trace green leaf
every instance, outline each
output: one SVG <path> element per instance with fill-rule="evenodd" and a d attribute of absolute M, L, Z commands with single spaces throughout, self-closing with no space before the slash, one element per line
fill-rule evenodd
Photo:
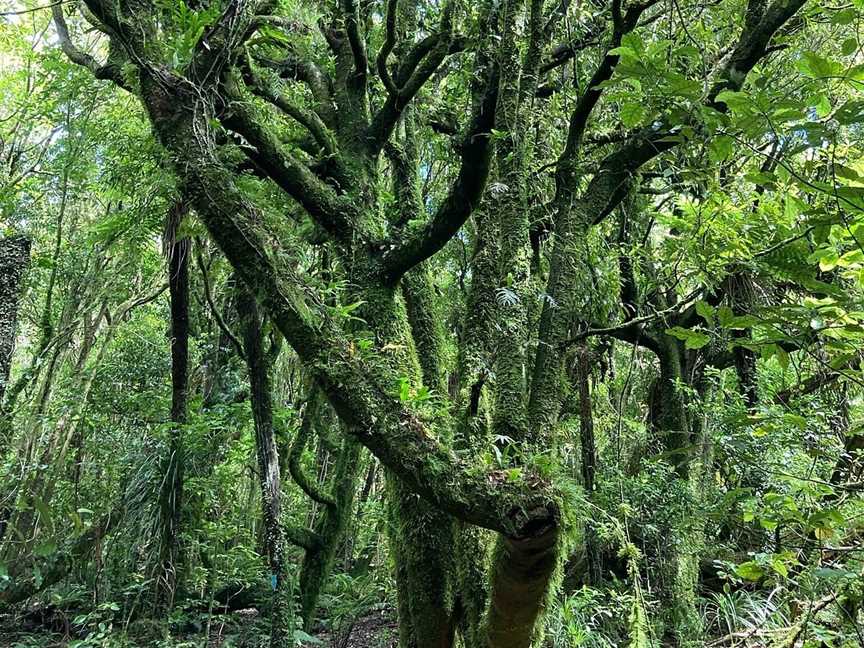
<path fill-rule="evenodd" d="M 711 336 L 702 332 L 677 326 L 664 331 L 669 335 L 685 342 L 685 349 L 699 349 L 709 344 L 711 340 Z"/>
<path fill-rule="evenodd" d="M 775 572 L 784 578 L 788 576 L 788 568 L 784 560 L 778 556 L 774 556 L 771 561 L 771 565 Z"/>
<path fill-rule="evenodd" d="M 754 561 L 750 561 L 739 565 L 735 568 L 735 573 L 742 579 L 753 582 L 757 582 L 763 579 L 765 575 L 764 569 Z"/>
<path fill-rule="evenodd" d="M 634 50 L 629 47 L 623 46 L 619 46 L 608 51 L 607 54 L 609 55 L 623 57 L 621 58 L 637 59 L 637 54 Z"/>
<path fill-rule="evenodd" d="M 57 551 L 57 547 L 56 543 L 52 541 L 48 541 L 39 545 L 35 547 L 33 551 L 34 555 L 42 557 L 47 557 L 53 554 Z"/>
<path fill-rule="evenodd" d="M 704 319 L 708 325 L 713 326 L 714 322 L 715 309 L 713 307 L 703 300 L 698 300 L 695 305 L 695 309 L 698 315 Z"/>
<path fill-rule="evenodd" d="M 837 63 L 821 56 L 815 52 L 808 51 L 803 53 L 797 64 L 798 69 L 806 76 L 813 78 L 823 78 L 837 76 L 841 76 L 842 66 Z"/>
<path fill-rule="evenodd" d="M 816 113 L 819 118 L 823 118 L 830 114 L 831 110 L 831 106 L 830 102 L 827 97 L 824 93 L 820 93 L 818 96 L 814 105 Z"/>
<path fill-rule="evenodd" d="M 789 354 L 785 350 L 778 346 L 777 345 L 775 355 L 782 369 L 785 371 L 788 369 L 790 362 Z"/>
<path fill-rule="evenodd" d="M 713 139 L 709 148 L 709 158 L 714 162 L 722 162 L 728 159 L 732 156 L 734 149 L 734 141 L 732 137 L 726 135 L 722 135 Z"/>
<path fill-rule="evenodd" d="M 619 112 L 620 119 L 623 125 L 629 128 L 636 126 L 644 120 L 647 111 L 642 103 L 630 102 L 622 105 Z"/>
<path fill-rule="evenodd" d="M 853 54 L 858 48 L 858 44 L 857 39 L 853 38 L 849 38 L 844 40 L 841 46 L 841 54 L 847 56 Z"/>
<path fill-rule="evenodd" d="M 856 10 L 851 7 L 847 7 L 838 12 L 832 17 L 831 22 L 837 25 L 848 25 L 855 21 L 857 14 Z"/>
<path fill-rule="evenodd" d="M 717 314 L 719 322 L 721 327 L 727 328 L 734 318 L 734 313 L 729 306 L 724 305 L 717 308 Z"/>
<path fill-rule="evenodd" d="M 748 107 L 750 102 L 749 96 L 744 92 L 728 90 L 724 90 L 718 94 L 716 100 L 725 104 L 734 111 Z"/>

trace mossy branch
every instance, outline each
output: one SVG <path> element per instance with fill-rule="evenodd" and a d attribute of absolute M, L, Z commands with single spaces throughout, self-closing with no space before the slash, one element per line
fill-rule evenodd
<path fill-rule="evenodd" d="M 292 544 L 308 551 L 314 551 L 322 545 L 322 538 L 314 532 L 308 529 L 287 524 L 283 524 L 283 530 L 285 534 L 285 539 Z"/>
<path fill-rule="evenodd" d="M 290 475 L 295 482 L 308 497 L 318 503 L 332 508 L 336 506 L 335 499 L 321 489 L 306 475 L 301 464 L 302 455 L 312 431 L 315 420 L 319 412 L 319 397 L 317 387 L 313 386 L 305 409 L 300 427 L 290 448 L 288 466 Z"/>

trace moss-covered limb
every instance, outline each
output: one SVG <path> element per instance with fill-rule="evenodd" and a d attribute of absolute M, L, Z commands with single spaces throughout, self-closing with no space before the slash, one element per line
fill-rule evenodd
<path fill-rule="evenodd" d="M 497 143 L 495 154 L 498 176 L 488 209 L 497 221 L 496 291 L 507 290 L 509 298 L 499 300 L 499 311 L 496 323 L 501 330 L 494 358 L 494 394 L 493 431 L 495 435 L 521 441 L 527 434 L 526 399 L 526 372 L 528 285 L 530 272 L 528 246 L 528 210 L 524 208 L 524 177 L 523 172 L 525 124 L 521 119 L 519 86 L 520 80 L 519 52 L 515 35 L 517 19 L 525 2 L 518 0 L 502 2 L 500 25 L 502 41 L 498 54 L 500 81 L 495 126 L 503 135 Z"/>
<path fill-rule="evenodd" d="M 671 648 L 687 646 L 692 647 L 703 645 L 701 617 L 698 610 L 697 589 L 699 574 L 699 561 L 704 530 L 700 527 L 696 529 L 672 529 L 667 531 L 659 554 L 656 558 L 658 563 L 658 597 L 660 601 L 659 619 L 662 624 L 662 644 Z M 693 510 L 690 516 L 691 520 L 700 518 L 698 511 Z"/>
<path fill-rule="evenodd" d="M 292 478 L 305 494 L 317 503 L 331 507 L 336 505 L 335 499 L 327 493 L 305 473 L 301 463 L 302 456 L 313 430 L 315 419 L 319 416 L 322 403 L 320 391 L 317 386 L 311 385 L 302 419 L 301 424 L 291 445 L 288 457 L 288 468 Z"/>
<path fill-rule="evenodd" d="M 232 173 L 215 160 L 209 139 L 198 135 L 211 128 L 207 113 L 195 94 L 188 94 L 182 82 L 161 76 L 156 80 L 145 74 L 142 79 L 143 96 L 160 140 L 175 158 L 176 168 L 205 225 L 230 262 L 309 369 L 353 435 L 416 492 L 440 508 L 461 519 L 516 537 L 533 521 L 557 518 L 557 510 L 541 480 L 531 478 L 513 484 L 502 475 L 479 473 L 444 449 L 427 431 L 421 419 L 392 394 L 399 377 L 379 356 L 364 358 L 323 309 L 316 308 L 313 318 L 310 304 L 302 298 L 301 279 L 291 279 L 287 269 L 275 260 L 255 225 L 261 218 L 235 183 Z"/>
<path fill-rule="evenodd" d="M 410 269 L 439 251 L 455 235 L 479 203 L 491 168 L 493 147 L 491 140 L 491 131 L 494 125 L 499 83 L 498 65 L 491 53 L 497 40 L 498 7 L 492 8 L 488 2 L 482 6 L 481 33 L 487 34 L 486 41 L 479 47 L 475 60 L 477 85 L 472 92 L 473 98 L 472 115 L 460 152 L 461 164 L 456 180 L 434 214 L 425 225 L 406 236 L 382 244 L 383 253 L 379 270 L 385 281 L 394 284 Z"/>
<path fill-rule="evenodd" d="M 338 155 L 338 146 L 334 134 L 323 121 L 317 113 L 309 110 L 293 102 L 263 77 L 250 57 L 245 57 L 241 60 L 243 65 L 244 79 L 253 93 L 273 105 L 306 129 L 326 155 L 333 157 Z M 334 168 L 338 168 L 342 165 L 337 161 Z M 339 175 L 344 177 L 344 173 Z"/>
<path fill-rule="evenodd" d="M 300 527 L 295 526 L 288 524 L 283 524 L 284 533 L 287 541 L 294 545 L 302 548 L 306 550 L 315 551 L 321 545 L 323 541 L 314 531 Z"/>
<path fill-rule="evenodd" d="M 300 203 L 310 216 L 314 219 L 337 241 L 345 242 L 351 240 L 356 220 L 356 205 L 346 197 L 337 195 L 333 188 L 323 182 L 307 167 L 293 156 L 278 140 L 275 134 L 263 122 L 263 118 L 257 114 L 245 93 L 241 91 L 242 81 L 234 74 L 233 81 L 227 85 L 228 93 L 233 102 L 231 111 L 221 117 L 223 124 L 229 129 L 243 136 L 253 147 L 242 147 L 248 157 L 288 194 Z"/>
<path fill-rule="evenodd" d="M 579 401 L 580 443 L 580 468 L 583 487 L 587 497 L 591 498 L 595 491 L 595 479 L 597 467 L 592 399 L 590 384 L 592 358 L 587 345 L 577 349 L 571 377 L 576 382 Z M 602 581 L 602 572 L 597 535 L 592 528 L 586 528 L 584 541 L 586 558 L 588 566 L 588 584 L 596 586 Z"/>
<path fill-rule="evenodd" d="M 667 335 L 659 336 L 661 343 L 659 357 L 660 372 L 652 388 L 649 403 L 649 423 L 654 433 L 662 442 L 669 461 L 681 478 L 686 480 L 689 473 L 690 461 L 693 455 L 691 428 L 684 395 L 680 389 L 687 379 L 684 372 L 685 352 L 682 342 Z"/>
<path fill-rule="evenodd" d="M 411 335 L 422 375 L 423 383 L 440 394 L 446 394 L 446 378 L 443 365 L 444 332 L 433 281 L 428 265 L 423 263 L 409 271 L 402 279 L 400 285 Z M 419 178 L 419 152 L 415 142 L 416 134 L 414 111 L 409 108 L 402 119 L 404 132 L 400 148 L 392 145 L 388 153 L 393 170 L 394 194 L 398 197 L 399 211 L 392 220 L 391 231 L 402 231 L 410 220 L 425 212 Z"/>
<path fill-rule="evenodd" d="M 489 590 L 488 557 L 490 548 L 494 543 L 494 536 L 486 530 L 457 521 L 455 531 L 456 535 L 455 550 L 455 589 L 456 597 L 454 613 L 456 617 L 457 628 L 464 646 L 483 646 L 485 641 L 484 623 L 488 602 Z"/>
<path fill-rule="evenodd" d="M 499 538 L 493 556 L 489 602 L 486 624 L 486 645 L 490 648 L 530 648 L 535 636 L 537 622 L 540 617 L 557 564 L 560 535 L 557 527 L 540 527 L 531 535 L 519 540 Z"/>
<path fill-rule="evenodd" d="M 529 397 L 528 413 L 533 435 L 538 438 L 548 437 L 558 420 L 564 392 L 564 355 L 561 351 L 563 344 L 568 338 L 573 315 L 571 292 L 570 287 L 576 283 L 581 267 L 578 261 L 580 250 L 578 241 L 587 235 L 586 213 L 591 206 L 576 204 L 571 207 L 570 201 L 562 199 L 562 203 L 556 213 L 556 232 L 546 293 L 552 299 L 545 302 L 542 309 L 538 333 L 539 343 L 535 357 Z"/>
<path fill-rule="evenodd" d="M 419 60 L 406 79 L 397 78 L 396 82 L 391 81 L 392 86 L 391 91 L 380 110 L 374 115 L 369 126 L 367 137 L 369 151 L 373 156 L 378 154 L 392 134 L 405 108 L 441 65 L 450 52 L 453 38 L 453 16 L 455 4 L 452 0 L 443 4 L 437 40 L 434 47 Z M 389 74 L 387 74 L 382 79 L 389 79 Z"/>
<path fill-rule="evenodd" d="M 333 505 L 321 510 L 315 524 L 314 533 L 319 540 L 318 544 L 312 549 L 307 549 L 301 568 L 299 582 L 301 616 L 305 629 L 311 629 L 321 590 L 332 569 L 337 551 L 341 545 L 353 510 L 353 505 L 362 463 L 360 459 L 361 446 L 351 439 L 347 437 L 343 442 L 330 482 L 333 492 Z"/>
<path fill-rule="evenodd" d="M 285 571 L 285 534 L 281 522 L 281 479 L 278 453 L 273 425 L 273 411 L 270 376 L 270 368 L 263 346 L 262 319 L 253 295 L 244 287 L 239 287 L 237 299 L 237 307 L 243 330 L 243 347 L 248 370 L 261 494 L 264 536 L 273 593 L 271 609 L 271 648 L 282 646 L 292 632 L 293 620 L 291 593 L 292 588 Z"/>
<path fill-rule="evenodd" d="M 471 280 L 458 348 L 456 393 L 453 402 L 452 416 L 459 423 L 455 435 L 457 447 L 461 449 L 483 445 L 488 441 L 488 430 L 481 412 L 482 396 L 487 381 L 492 371 L 492 352 L 495 341 L 495 325 L 499 307 L 496 299 L 497 275 L 496 259 L 498 255 L 497 221 L 483 209 L 474 213 L 475 237 L 471 263 Z"/>
<path fill-rule="evenodd" d="M 129 90 L 131 89 L 123 77 L 121 63 L 125 61 L 125 56 L 118 62 L 118 53 L 114 47 L 110 52 L 108 59 L 104 64 L 99 63 L 95 58 L 75 46 L 70 36 L 65 18 L 63 4 L 51 5 L 52 15 L 58 40 L 65 55 L 74 63 L 90 70 L 96 79 L 110 80 L 120 87 Z"/>

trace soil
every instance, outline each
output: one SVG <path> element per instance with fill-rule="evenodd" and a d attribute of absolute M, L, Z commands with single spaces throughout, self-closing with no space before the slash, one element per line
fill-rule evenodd
<path fill-rule="evenodd" d="M 339 632 L 330 633 L 326 632 L 316 635 L 316 639 L 320 640 L 329 648 L 395 648 L 398 642 L 398 633 L 393 610 L 383 609 L 371 613 L 348 624 Z M 304 644 L 304 647 L 314 648 L 312 644 Z"/>

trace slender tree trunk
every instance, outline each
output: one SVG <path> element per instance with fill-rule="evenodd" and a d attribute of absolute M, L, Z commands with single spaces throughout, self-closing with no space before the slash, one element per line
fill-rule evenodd
<path fill-rule="evenodd" d="M 250 397 L 254 422 L 256 447 L 261 489 L 265 547 L 268 557 L 271 586 L 273 592 L 271 610 L 271 648 L 277 648 L 286 644 L 291 636 L 293 623 L 291 608 L 291 585 L 285 573 L 285 539 L 281 519 L 281 477 L 273 424 L 273 412 L 268 360 L 265 355 L 262 343 L 262 319 L 254 298 L 243 286 L 238 292 L 237 299 L 238 314 L 243 326 L 243 343 L 249 375 Z"/>
<path fill-rule="evenodd" d="M 314 622 L 321 591 L 332 570 L 338 550 L 345 537 L 345 533 L 353 511 L 353 506 L 361 464 L 360 459 L 361 446 L 350 439 L 346 439 L 343 443 L 334 467 L 332 479 L 328 480 L 331 485 L 331 500 L 322 506 L 314 526 L 314 534 L 319 540 L 314 548 L 306 550 L 300 573 L 300 607 L 304 628 L 309 632 Z"/>
<path fill-rule="evenodd" d="M 21 282 L 29 261 L 30 241 L 20 236 L 0 239 L 0 404 L 3 401 L 11 364 L 11 359 L 15 341 L 19 293 Z M 6 448 L 0 445 L 0 451 Z"/>
<path fill-rule="evenodd" d="M 590 385 L 590 353 L 588 347 L 582 347 L 577 350 L 575 371 L 579 397 L 580 443 L 581 460 L 580 467 L 584 491 L 589 499 L 593 496 L 595 488 L 595 478 L 597 462 L 595 444 L 594 426 Z M 602 578 L 601 564 L 597 540 L 593 528 L 586 528 L 584 542 L 588 568 L 588 583 L 595 586 L 601 582 Z"/>
<path fill-rule="evenodd" d="M 182 427 L 187 421 L 189 326 L 189 274 L 190 240 L 177 238 L 179 226 L 186 210 L 186 206 L 178 201 L 169 215 L 167 234 L 169 261 L 169 283 L 171 319 L 171 379 L 172 383 L 171 428 L 167 453 L 164 463 L 163 478 L 159 496 L 161 540 L 160 547 L 160 561 L 157 585 L 157 608 L 170 609 L 173 605 L 177 585 L 179 565 L 179 538 L 183 496 L 183 482 L 184 456 Z"/>
<path fill-rule="evenodd" d="M 20 285 L 25 271 L 29 263 L 30 243 L 28 239 L 21 237 L 0 238 L 0 462 L 4 459 L 10 443 L 11 425 L 6 424 L 7 419 L 12 414 L 3 410 L 4 399 L 11 366 L 11 360 L 15 342 Z M 3 539 L 11 512 L 10 506 L 3 505 L 0 509 L 0 543 Z"/>

